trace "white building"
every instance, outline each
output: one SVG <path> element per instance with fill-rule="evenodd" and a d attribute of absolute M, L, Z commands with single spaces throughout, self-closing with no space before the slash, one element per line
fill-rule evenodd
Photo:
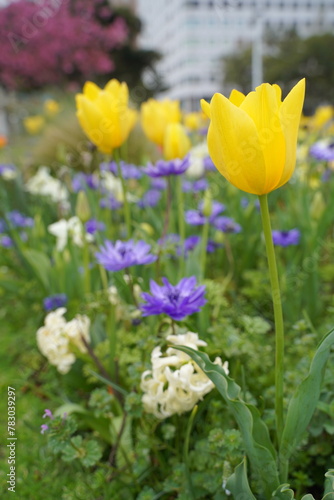
<path fill-rule="evenodd" d="M 144 48 L 152 48 L 162 53 L 163 57 L 157 66 L 157 70 L 162 76 L 169 89 L 160 96 L 180 100 L 186 109 L 197 109 L 200 97 L 211 97 L 216 91 L 222 91 L 222 57 L 233 52 L 242 44 L 251 43 L 260 37 L 263 30 L 268 28 L 279 30 L 295 27 L 302 37 L 317 33 L 334 31 L 334 0 L 137 0 L 137 14 L 143 20 L 144 28 L 138 44 Z"/>

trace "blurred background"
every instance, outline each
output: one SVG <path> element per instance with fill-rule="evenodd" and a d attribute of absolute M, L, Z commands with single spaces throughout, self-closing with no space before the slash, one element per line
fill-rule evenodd
<path fill-rule="evenodd" d="M 286 93 L 301 77 L 307 77 L 307 93 L 304 114 L 312 114 L 318 105 L 332 104 L 334 97 L 334 0 L 77 0 L 0 0 L 0 136 L 9 143 L 22 132 L 34 137 L 58 121 L 67 136 L 75 128 L 74 93 L 80 91 L 85 80 L 92 80 L 102 86 L 112 77 L 128 83 L 132 102 L 137 107 L 149 97 L 179 99 L 184 112 L 198 110 L 200 98 L 210 99 L 215 92 L 229 93 L 232 87 L 247 92 L 262 82 L 278 83 Z M 78 129 L 72 133 L 78 141 Z"/>

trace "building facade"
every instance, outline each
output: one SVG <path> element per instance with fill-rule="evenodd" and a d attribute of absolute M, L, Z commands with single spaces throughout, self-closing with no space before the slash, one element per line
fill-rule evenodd
<path fill-rule="evenodd" d="M 254 43 L 258 50 L 265 29 L 282 30 L 295 28 L 301 36 L 334 31 L 334 0 L 137 0 L 137 13 L 144 23 L 143 32 L 139 40 L 139 45 L 145 48 L 153 48 L 164 55 L 157 68 L 169 89 L 160 96 L 181 100 L 183 107 L 188 110 L 197 109 L 199 98 L 210 97 L 214 93 L 222 90 L 222 58 L 232 53 L 240 46 Z"/>

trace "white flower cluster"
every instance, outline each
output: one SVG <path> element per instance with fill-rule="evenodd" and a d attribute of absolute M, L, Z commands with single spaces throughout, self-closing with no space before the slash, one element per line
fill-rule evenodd
<path fill-rule="evenodd" d="M 68 195 L 68 191 L 61 182 L 61 181 L 51 176 L 48 167 L 42 166 L 33 177 L 30 178 L 26 184 L 25 189 L 30 193 L 36 195 L 44 196 L 48 196 L 53 202 L 57 203 L 61 203 L 64 209 L 69 208 Z"/>
<path fill-rule="evenodd" d="M 205 171 L 204 165 L 204 161 L 205 157 L 209 156 L 208 148 L 206 141 L 199 144 L 191 149 L 189 153 L 189 159 L 190 165 L 186 171 L 186 176 L 190 178 L 199 178 L 203 176 Z"/>
<path fill-rule="evenodd" d="M 62 219 L 48 226 L 49 233 L 53 235 L 57 238 L 57 242 L 56 246 L 58 251 L 62 251 L 67 245 L 69 237 L 70 237 L 75 245 L 82 247 L 84 242 L 84 236 L 88 242 L 93 241 L 94 237 L 90 233 L 85 234 L 85 230 L 83 224 L 77 216 L 74 216 L 67 220 Z"/>
<path fill-rule="evenodd" d="M 67 308 L 58 308 L 46 316 L 44 326 L 38 329 L 37 334 L 37 345 L 42 354 L 47 357 L 50 364 L 55 365 L 60 373 L 65 374 L 70 370 L 71 366 L 75 361 L 75 355 L 72 351 L 72 347 L 74 347 L 83 353 L 86 352 L 86 348 L 82 340 L 82 336 L 88 343 L 90 339 L 89 333 L 90 321 L 88 317 L 84 315 L 78 315 L 68 323 L 63 316 Z"/>
<path fill-rule="evenodd" d="M 154 414 L 158 419 L 163 419 L 175 414 L 181 414 L 191 410 L 199 400 L 202 400 L 205 395 L 213 389 L 214 385 L 211 381 L 192 359 L 186 354 L 171 347 L 167 348 L 166 355 L 162 354 L 160 347 L 156 347 L 153 351 L 151 356 L 152 370 L 147 370 L 142 374 L 141 387 L 144 393 L 142 399 L 146 412 Z M 187 346 L 192 348 L 197 351 L 199 346 L 205 346 L 207 343 L 199 339 L 197 334 L 192 332 L 187 332 L 186 334 L 172 335 L 168 336 L 167 340 L 173 344 Z M 228 375 L 228 362 L 222 363 L 221 358 L 216 358 L 215 363 L 223 367 Z"/>

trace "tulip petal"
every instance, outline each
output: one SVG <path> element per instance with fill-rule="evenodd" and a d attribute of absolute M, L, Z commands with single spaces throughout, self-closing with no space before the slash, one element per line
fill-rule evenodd
<path fill-rule="evenodd" d="M 239 107 L 244 100 L 245 99 L 245 95 L 241 92 L 235 89 L 234 88 L 231 92 L 229 99 L 231 103 L 232 103 Z"/>
<path fill-rule="evenodd" d="M 286 154 L 285 139 L 281 124 L 279 111 L 280 107 L 280 101 L 278 102 L 279 93 L 272 85 L 266 84 L 262 84 L 254 91 L 249 93 L 241 104 L 240 108 L 246 112 L 253 121 L 257 129 L 260 145 L 263 155 L 266 167 L 264 190 L 260 194 L 264 194 L 269 192 L 276 188 L 281 178 L 285 163 Z"/>
<path fill-rule="evenodd" d="M 93 101 L 98 98 L 99 93 L 101 90 L 95 83 L 88 81 L 84 84 L 83 91 L 83 93 L 86 98 L 92 101 Z"/>
<path fill-rule="evenodd" d="M 241 190 L 254 194 L 263 194 L 265 179 L 265 165 L 256 127 L 254 122 L 247 114 L 244 110 L 231 103 L 227 98 L 220 94 L 215 94 L 212 99 L 210 107 L 211 121 L 208 133 L 208 146 L 210 155 L 216 167 L 226 179 Z"/>
<path fill-rule="evenodd" d="M 296 156 L 296 146 L 299 126 L 305 93 L 305 79 L 301 79 L 292 89 L 283 102 L 280 109 L 280 117 L 286 144 L 286 157 L 285 166 L 280 179 L 279 183 L 277 187 L 284 185 L 291 177 L 295 168 Z"/>
<path fill-rule="evenodd" d="M 103 122 L 104 124 L 104 117 L 97 107 L 88 99 L 84 95 L 80 94 L 76 96 L 77 109 L 77 116 L 81 126 L 87 136 L 102 152 L 109 153 L 111 152 L 112 148 L 106 137 Z"/>
<path fill-rule="evenodd" d="M 202 110 L 207 117 L 210 118 L 210 104 L 206 101 L 203 99 L 201 99 L 200 102 Z"/>

